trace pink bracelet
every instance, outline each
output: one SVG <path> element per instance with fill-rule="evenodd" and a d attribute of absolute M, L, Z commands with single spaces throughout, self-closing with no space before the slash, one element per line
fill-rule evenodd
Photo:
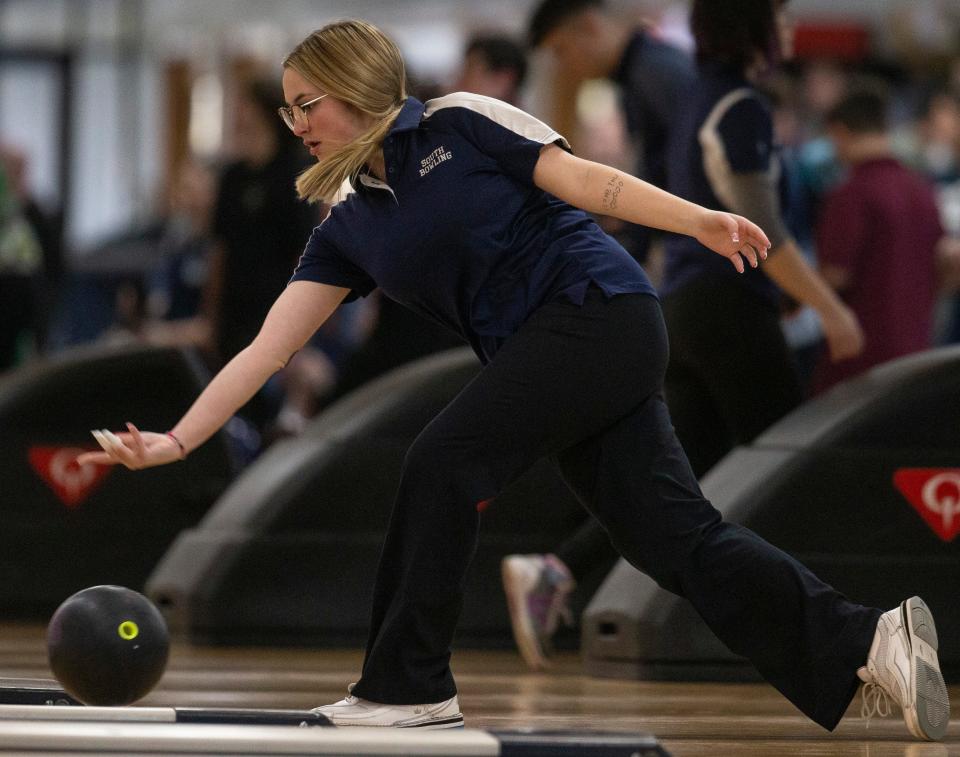
<path fill-rule="evenodd" d="M 183 444 L 170 430 L 164 433 L 176 443 L 180 451 L 180 460 L 185 460 L 187 455 L 186 450 Z"/>

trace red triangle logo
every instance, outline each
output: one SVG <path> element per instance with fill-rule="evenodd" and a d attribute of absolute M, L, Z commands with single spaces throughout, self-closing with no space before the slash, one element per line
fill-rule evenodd
<path fill-rule="evenodd" d="M 112 470 L 112 466 L 90 464 L 78 465 L 75 457 L 91 448 L 34 446 L 29 449 L 28 454 L 29 461 L 34 470 L 68 508 L 76 508 L 90 496 Z"/>
<path fill-rule="evenodd" d="M 895 472 L 893 479 L 894 485 L 920 515 L 927 524 L 942 541 L 951 542 L 960 532 L 960 468 L 918 468 L 916 469 L 900 469 Z"/>

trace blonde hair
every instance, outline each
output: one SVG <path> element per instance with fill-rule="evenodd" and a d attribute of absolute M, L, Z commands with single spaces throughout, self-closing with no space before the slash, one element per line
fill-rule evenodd
<path fill-rule="evenodd" d="M 297 179 L 296 186 L 299 196 L 311 202 L 331 201 L 345 180 L 353 181 L 362 168 L 379 154 L 385 137 L 399 112 L 406 97 L 405 85 L 406 77 L 403 59 L 397 46 L 377 28 L 361 20 L 346 20 L 329 24 L 310 34 L 283 61 L 284 68 L 289 67 L 324 91 L 373 119 L 372 125 L 348 144 L 303 172 Z"/>

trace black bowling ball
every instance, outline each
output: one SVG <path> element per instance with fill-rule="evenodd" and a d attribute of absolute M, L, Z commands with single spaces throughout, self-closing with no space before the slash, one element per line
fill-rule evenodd
<path fill-rule="evenodd" d="M 158 609 L 142 594 L 123 587 L 106 585 L 88 588 L 76 593 L 63 602 L 51 618 L 47 630 L 48 657 L 51 670 L 64 689 L 76 699 L 89 705 L 106 706 L 130 704 L 146 695 L 162 677 L 169 654 L 169 634 L 164 620 Z"/>

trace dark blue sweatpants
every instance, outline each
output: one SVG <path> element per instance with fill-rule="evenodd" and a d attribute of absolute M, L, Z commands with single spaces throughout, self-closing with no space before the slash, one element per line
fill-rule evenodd
<path fill-rule="evenodd" d="M 856 668 L 864 664 L 881 611 L 851 603 L 792 558 L 744 528 L 726 522 L 701 493 L 672 427 L 661 391 L 668 354 L 667 338 L 658 302 L 649 295 L 620 295 L 609 299 L 592 287 L 582 307 L 558 298 L 539 308 L 464 390 L 424 429 L 408 451 L 376 581 L 371 629 L 362 675 L 352 693 L 375 702 L 404 704 L 444 701 L 457 691 L 449 665 L 451 644 L 462 605 L 465 576 L 475 550 L 481 520 L 476 503 L 492 498 L 542 457 L 551 457 L 572 489 L 606 530 L 621 555 L 667 589 L 688 599 L 724 644 L 750 660 L 763 676 L 808 716 L 826 728 L 834 728 L 857 690 Z"/>

